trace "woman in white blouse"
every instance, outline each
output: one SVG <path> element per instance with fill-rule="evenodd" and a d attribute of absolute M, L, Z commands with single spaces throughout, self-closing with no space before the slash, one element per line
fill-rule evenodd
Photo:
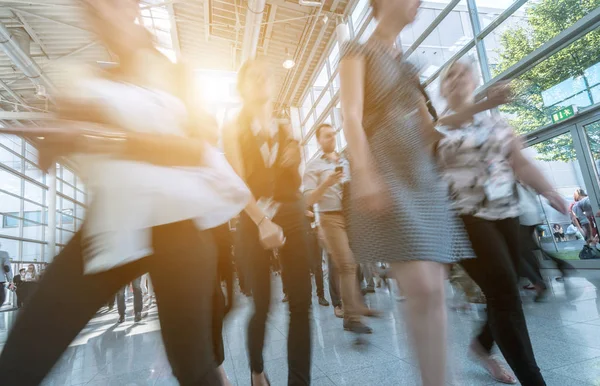
<path fill-rule="evenodd" d="M 461 121 L 451 130 L 442 130 L 445 135 L 437 144 L 437 155 L 443 178 L 448 184 L 450 197 L 454 208 L 461 215 L 477 258 L 460 262 L 466 271 L 481 288 L 487 300 L 488 319 L 483 329 L 471 346 L 471 350 L 496 380 L 505 383 L 517 383 L 516 379 L 491 356 L 492 345 L 496 342 L 521 384 L 529 386 L 546 385 L 536 363 L 526 325 L 517 284 L 516 270 L 519 259 L 519 216 L 521 212 L 516 187 L 516 178 L 531 187 L 547 199 L 551 205 L 562 213 L 566 213 L 566 204 L 534 165 L 521 154 L 521 143 L 510 127 L 501 119 L 485 114 L 477 114 Z M 477 84 L 473 69 L 469 63 L 457 62 L 449 65 L 441 76 L 441 92 L 448 102 L 449 110 L 457 116 L 474 109 L 474 91 Z"/>
<path fill-rule="evenodd" d="M 77 126 L 89 126 L 91 122 L 123 130 L 118 138 L 104 139 L 73 134 L 59 138 L 47 136 L 40 150 L 42 167 L 53 164 L 56 156 L 77 154 L 92 200 L 84 225 L 52 263 L 12 329 L 0 357 L 0 372 L 3 384 L 28 386 L 40 384 L 72 341 L 101 306 L 125 284 L 149 271 L 155 289 L 164 344 L 174 374 L 181 385 L 223 385 L 215 362 L 212 341 L 212 306 L 216 277 L 216 251 L 211 232 L 204 230 L 226 222 L 242 210 L 250 197 L 248 190 L 224 160 L 219 164 L 219 154 L 208 145 L 206 139 L 215 128 L 198 119 L 197 107 L 189 104 L 186 85 L 195 83 L 154 48 L 150 33 L 134 22 L 139 15 L 139 3 L 133 0 L 86 1 L 86 20 L 107 48 L 119 57 L 119 66 L 107 73 L 80 81 L 78 94 L 61 104 L 63 117 L 80 122 Z"/>

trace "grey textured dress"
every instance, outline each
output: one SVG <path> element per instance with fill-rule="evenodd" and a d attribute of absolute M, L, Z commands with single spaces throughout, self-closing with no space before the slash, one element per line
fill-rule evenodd
<path fill-rule="evenodd" d="M 433 159 L 425 144 L 420 127 L 420 117 L 418 106 L 423 100 L 418 88 L 418 75 L 416 69 L 400 56 L 396 56 L 379 41 L 372 38 L 363 44 L 352 41 L 345 44 L 342 50 L 342 58 L 361 57 L 365 62 L 365 81 L 363 126 L 368 138 L 370 148 L 379 172 L 391 193 L 392 203 L 390 208 L 382 213 L 370 213 L 363 208 L 364 203 L 359 200 L 349 200 L 348 229 L 352 249 L 357 260 L 364 262 L 395 262 L 425 260 L 447 263 L 474 256 L 462 222 L 450 208 L 447 189 L 435 167 Z M 351 182 L 350 191 L 351 197 L 355 188 Z"/>

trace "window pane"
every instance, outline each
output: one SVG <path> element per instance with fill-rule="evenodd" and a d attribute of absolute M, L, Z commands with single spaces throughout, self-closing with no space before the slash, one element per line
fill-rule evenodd
<path fill-rule="evenodd" d="M 338 150 L 341 151 L 345 148 L 347 144 L 343 130 L 340 130 L 338 133 Z"/>
<path fill-rule="evenodd" d="M 530 132 L 552 122 L 552 114 L 563 107 L 574 105 L 580 108 L 587 107 L 600 101 L 594 98 L 591 88 L 597 86 L 591 83 L 589 79 L 597 79 L 600 60 L 597 53 L 600 48 L 600 31 L 593 31 L 537 65 L 513 81 L 513 87 L 516 97 L 513 103 L 503 106 L 501 110 L 518 133 L 522 134 Z"/>
<path fill-rule="evenodd" d="M 360 28 L 363 14 L 363 12 L 368 8 L 369 4 L 368 0 L 359 0 L 357 5 L 355 7 L 351 15 L 352 25 L 356 33 Z"/>
<path fill-rule="evenodd" d="M 318 103 L 316 109 L 316 116 L 319 117 L 323 113 L 325 109 L 328 105 L 331 100 L 331 95 L 328 89 L 329 88 L 325 89 L 324 88 L 324 93 Z"/>
<path fill-rule="evenodd" d="M 377 26 L 377 21 L 374 19 L 372 19 L 367 27 L 359 39 L 359 42 L 363 43 L 367 41 L 371 36 Z"/>
<path fill-rule="evenodd" d="M 318 75 L 315 81 L 314 86 L 315 88 L 322 87 L 326 86 L 326 85 L 328 81 L 328 75 L 326 66 L 324 65 Z M 313 94 L 315 95 L 315 96 L 320 94 L 317 93 Z"/>
<path fill-rule="evenodd" d="M 312 102 L 310 89 L 307 93 L 305 98 L 300 109 L 301 116 L 300 118 L 302 122 L 304 121 L 309 113 L 311 108 L 312 108 Z"/>
<path fill-rule="evenodd" d="M 306 145 L 307 156 L 307 160 L 311 159 L 313 156 L 318 150 L 318 144 L 315 136 L 313 134 L 309 140 Z"/>
<path fill-rule="evenodd" d="M 28 142 L 26 142 L 26 149 L 25 158 L 31 161 L 36 164 L 38 163 L 39 157 L 39 153 L 37 149 L 31 144 Z"/>
<path fill-rule="evenodd" d="M 462 2 L 449 13 L 435 29 L 414 51 L 408 58 L 417 66 L 424 77 L 429 77 L 442 66 L 454 55 L 468 43 L 472 40 L 473 36 L 472 27 L 466 6 Z M 419 25 L 421 18 L 428 24 L 439 15 L 445 4 L 440 4 L 431 7 L 427 7 L 421 10 L 417 24 L 413 28 L 421 29 L 424 25 Z M 401 33 L 401 39 L 404 50 L 410 46 L 415 39 L 407 38 L 405 42 L 404 35 Z M 420 35 L 416 35 L 416 39 Z"/>
<path fill-rule="evenodd" d="M 587 191 L 573 145 L 571 134 L 567 133 L 534 145 L 524 150 L 524 155 L 532 160 L 532 161 L 553 184 L 559 194 L 564 197 L 566 202 L 573 203 L 573 194 L 579 187 Z M 545 252 L 562 259 L 577 260 L 584 244 L 583 239 L 576 227 L 571 226 L 571 218 L 558 212 L 549 206 L 544 199 L 540 200 L 545 218 L 544 224 L 536 227 L 536 236 L 540 245 Z M 556 226 L 563 229 L 564 237 L 557 237 L 554 230 Z"/>
<path fill-rule="evenodd" d="M 65 183 L 62 182 L 60 183 L 61 187 L 61 192 L 65 195 L 72 198 L 75 198 L 75 189 L 71 186 Z"/>
<path fill-rule="evenodd" d="M 3 235 L 15 237 L 19 237 L 19 227 L 22 220 L 19 219 L 19 212 L 5 212 L 0 217 L 2 221 L 0 229 L 0 235 Z"/>
<path fill-rule="evenodd" d="M 333 71 L 336 67 L 338 63 L 339 59 L 339 54 L 340 54 L 339 50 L 339 46 L 337 42 L 336 42 L 333 47 L 329 56 L 329 61 L 331 70 Z"/>
<path fill-rule="evenodd" d="M 510 6 L 516 1 L 514 0 L 475 0 L 475 4 L 476 4 L 481 27 L 483 30 L 485 28 L 492 22 Z M 509 19 L 512 17 L 518 18 L 521 17 L 521 18 L 525 17 L 526 10 L 528 5 L 526 4 L 520 7 Z"/>
<path fill-rule="evenodd" d="M 86 203 L 86 195 L 85 193 L 78 190 L 76 192 L 76 200 L 84 204 Z"/>
<path fill-rule="evenodd" d="M 23 230 L 23 237 L 29 239 L 43 241 L 43 234 L 45 226 L 32 222 L 24 220 L 23 225 L 24 225 Z M 41 218 L 41 213 L 38 212 L 38 218 L 38 222 Z"/>
<path fill-rule="evenodd" d="M 24 195 L 24 197 L 35 202 L 40 203 L 40 204 L 44 202 L 44 194 L 43 196 L 44 189 L 41 187 L 30 182 L 26 181 L 24 181 L 25 190 Z"/>
<path fill-rule="evenodd" d="M 75 217 L 76 217 L 80 219 L 84 219 L 85 217 L 85 208 L 82 206 L 78 204 L 76 204 L 76 208 Z"/>
<path fill-rule="evenodd" d="M 1 134 L 0 135 L 0 143 L 8 148 L 19 154 L 21 154 L 22 150 L 22 139 L 19 137 L 13 135 Z"/>
<path fill-rule="evenodd" d="M 46 180 L 45 182 L 46 173 L 42 172 L 37 166 L 27 161 L 25 163 L 25 175 L 43 184 L 45 184 Z"/>
<path fill-rule="evenodd" d="M 23 261 L 43 261 L 42 254 L 42 244 L 23 241 Z"/>
<path fill-rule="evenodd" d="M 13 169 L 19 172 L 21 171 L 22 163 L 22 158 L 19 156 L 11 152 L 4 147 L 0 146 L 0 163 L 5 165 L 12 169 Z"/>
<path fill-rule="evenodd" d="M 0 242 L 1 246 L 0 249 L 8 253 L 9 257 L 14 260 L 19 260 L 19 241 L 10 239 L 7 239 L 0 237 Z"/>
<path fill-rule="evenodd" d="M 62 179 L 66 182 L 74 186 L 75 186 L 76 182 L 75 181 L 75 175 L 69 170 L 65 167 L 64 166 L 63 171 Z"/>
<path fill-rule="evenodd" d="M 73 236 L 75 232 L 71 232 L 62 230 L 61 233 L 61 243 L 65 244 L 68 243 Z"/>
<path fill-rule="evenodd" d="M 308 119 L 303 126 L 303 133 L 306 135 L 312 128 L 314 123 L 314 119 L 312 113 L 311 116 L 308 117 Z"/>
<path fill-rule="evenodd" d="M 484 39 L 487 54 L 492 74 L 497 74 L 508 68 L 576 22 L 598 6 L 598 1 L 558 1 L 550 0 L 536 1 L 532 0 L 523 5 L 518 11 L 506 20 Z M 564 72 L 569 72 L 571 62 L 582 61 L 589 63 L 589 54 L 597 58 L 597 43 L 590 46 L 581 45 L 582 51 L 568 50 L 576 54 L 573 59 L 566 54 L 557 59 L 558 68 Z M 595 41 L 598 41 L 597 37 L 600 32 L 590 33 L 586 42 L 592 43 L 592 37 L 596 37 Z"/>
<path fill-rule="evenodd" d="M 2 190 L 22 196 L 21 187 L 21 179 L 17 176 L 2 169 L 0 169 L 0 190 Z"/>

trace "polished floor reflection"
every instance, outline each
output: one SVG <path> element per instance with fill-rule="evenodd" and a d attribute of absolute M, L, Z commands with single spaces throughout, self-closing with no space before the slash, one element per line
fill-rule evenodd
<path fill-rule="evenodd" d="M 366 297 L 372 306 L 386 311 L 381 319 L 368 320 L 375 331 L 366 345 L 356 346 L 352 335 L 341 330 L 341 320 L 333 316 L 333 309 L 318 306 L 315 298 L 313 317 L 313 385 L 322 386 L 345 385 L 419 385 L 415 358 L 411 352 L 402 316 L 402 302 L 398 310 L 396 298 L 386 290 L 379 288 L 377 293 Z M 131 312 L 124 324 L 116 325 L 117 312 L 101 311 L 73 343 L 53 372 L 45 385 L 124 385 L 176 385 L 163 350 L 156 310 L 150 307 L 141 323 L 134 324 Z M 600 385 L 600 298 L 596 288 L 600 288 L 600 271 L 581 271 L 571 282 L 575 290 L 576 300 L 568 301 L 563 284 L 551 279 L 551 294 L 546 303 L 532 303 L 531 294 L 523 294 L 529 328 L 537 358 L 549 385 L 560 386 Z M 483 370 L 469 359 L 467 352 L 469 341 L 478 323 L 478 312 L 450 312 L 450 347 L 449 354 L 452 385 L 496 385 Z M 241 297 L 236 308 L 226 322 L 225 340 L 226 354 L 225 368 L 233 384 L 241 386 L 251 385 L 245 348 L 245 327 L 251 306 L 246 298 Z M 286 359 L 286 307 L 279 293 L 273 303 L 273 311 L 269 322 L 265 360 L 266 369 L 273 385 L 285 385 L 287 376 Z M 15 312 L 1 312 L 0 317 L 0 346 L 5 341 L 7 332 L 16 315 Z M 274 278 L 276 288 L 280 288 L 278 278 Z"/>

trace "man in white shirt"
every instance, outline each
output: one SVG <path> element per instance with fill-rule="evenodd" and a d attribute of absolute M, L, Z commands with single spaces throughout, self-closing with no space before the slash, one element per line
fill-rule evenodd
<path fill-rule="evenodd" d="M 317 127 L 316 136 L 323 154 L 308 163 L 304 176 L 304 192 L 308 205 L 318 204 L 320 219 L 320 224 L 325 240 L 326 247 L 339 271 L 341 279 L 341 292 L 344 309 L 344 329 L 358 333 L 371 333 L 372 329 L 362 322 L 362 315 L 367 315 L 369 310 L 365 307 L 362 301 L 356 275 L 357 264 L 351 251 L 346 230 L 346 224 L 342 204 L 344 187 L 343 181 L 349 173 L 348 161 L 335 151 L 336 145 L 336 131 L 330 124 L 322 124 Z"/>

